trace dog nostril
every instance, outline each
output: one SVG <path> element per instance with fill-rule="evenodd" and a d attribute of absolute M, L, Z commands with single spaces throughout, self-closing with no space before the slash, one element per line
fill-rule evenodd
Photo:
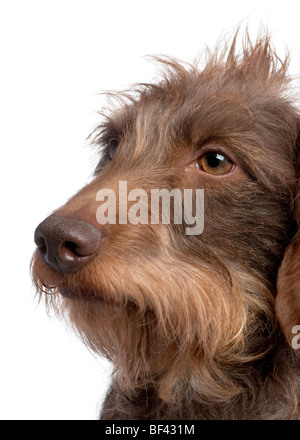
<path fill-rule="evenodd" d="M 37 228 L 35 232 L 35 242 L 38 248 L 39 254 L 44 263 L 54 270 L 61 273 L 75 272 L 97 254 L 99 250 L 102 233 L 94 226 L 85 220 L 68 218 L 62 218 L 55 215 L 51 215 L 42 222 Z"/>
<path fill-rule="evenodd" d="M 71 252 L 72 254 L 80 256 L 81 255 L 77 252 L 78 246 L 77 244 L 71 241 L 66 241 L 62 244 L 62 248 L 67 250 Z"/>

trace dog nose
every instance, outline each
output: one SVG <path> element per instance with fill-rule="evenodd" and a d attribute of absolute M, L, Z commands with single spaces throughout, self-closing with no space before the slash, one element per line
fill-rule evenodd
<path fill-rule="evenodd" d="M 72 218 L 63 218 L 55 215 L 51 215 L 39 224 L 35 231 L 34 238 L 36 244 L 41 258 L 46 265 L 57 272 L 62 273 L 69 273 L 78 271 L 81 267 L 95 256 L 98 252 L 100 245 L 102 234 L 94 225 L 84 220 Z"/>

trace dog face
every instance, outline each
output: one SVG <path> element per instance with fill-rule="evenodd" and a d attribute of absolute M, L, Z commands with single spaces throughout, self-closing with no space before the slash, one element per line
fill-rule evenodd
<path fill-rule="evenodd" d="M 192 382 L 195 390 L 210 395 L 232 396 L 240 390 L 241 384 L 232 384 L 223 367 L 233 363 L 243 368 L 274 350 L 277 329 L 274 304 L 278 268 L 283 258 L 285 249 L 296 231 L 294 201 L 297 190 L 297 154 L 298 112 L 287 95 L 287 63 L 278 61 L 267 37 L 260 40 L 253 47 L 248 40 L 241 57 L 235 54 L 235 41 L 229 50 L 219 54 L 212 54 L 203 70 L 168 59 L 159 59 L 166 69 L 161 83 L 139 86 L 132 94 L 120 95 L 121 106 L 116 107 L 94 134 L 94 143 L 101 149 L 101 159 L 96 169 L 94 179 L 36 229 L 37 251 L 33 258 L 32 269 L 36 287 L 58 313 L 65 315 L 87 344 L 113 361 L 123 387 L 129 389 L 140 386 L 149 380 L 157 380 L 160 396 L 165 399 L 179 392 L 178 383 Z M 195 207 L 197 189 L 204 189 L 204 227 L 201 234 L 186 235 L 187 222 L 165 224 L 157 212 L 158 222 L 150 224 L 152 189 L 180 190 L 191 189 Z M 137 224 L 114 220 L 100 225 L 97 219 L 100 189 L 105 188 L 117 195 L 106 206 L 117 220 L 125 209 L 120 193 L 120 182 L 126 182 L 127 193 L 138 188 L 148 197 L 139 204 Z M 126 209 L 133 208 L 133 200 L 127 199 Z M 290 276 L 285 269 L 281 279 Z M 175 201 L 170 210 L 175 212 Z"/>

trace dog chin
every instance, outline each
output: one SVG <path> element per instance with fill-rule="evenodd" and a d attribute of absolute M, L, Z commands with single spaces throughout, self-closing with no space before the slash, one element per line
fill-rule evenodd
<path fill-rule="evenodd" d="M 60 294 L 63 298 L 67 298 L 72 300 L 91 301 L 98 301 L 102 302 L 104 301 L 103 296 L 98 293 L 97 292 L 97 296 L 94 292 L 82 292 L 76 291 L 65 286 L 57 287 Z"/>

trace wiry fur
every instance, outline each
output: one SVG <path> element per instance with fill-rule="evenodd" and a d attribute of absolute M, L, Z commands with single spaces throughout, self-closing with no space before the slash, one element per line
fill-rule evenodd
<path fill-rule="evenodd" d="M 264 36 L 252 44 L 247 36 L 241 55 L 235 51 L 235 39 L 229 48 L 208 54 L 206 66 L 186 65 L 173 59 L 159 58 L 166 72 L 159 83 L 138 85 L 132 92 L 118 96 L 122 105 L 115 108 L 93 135 L 94 143 L 101 148 L 102 157 L 93 180 L 56 212 L 59 216 L 83 218 L 98 227 L 95 216 L 97 207 L 96 194 L 101 187 L 116 189 L 120 180 L 127 180 L 129 188 L 143 188 L 150 194 L 150 188 L 205 188 L 205 225 L 203 235 L 185 236 L 184 225 L 102 225 L 104 238 L 98 256 L 77 272 L 70 274 L 59 274 L 46 267 L 36 252 L 32 264 L 33 278 L 40 293 L 57 313 L 65 316 L 88 345 L 112 361 L 115 367 L 111 388 L 104 404 L 101 417 L 105 419 L 165 419 L 169 418 L 200 419 L 299 418 L 299 360 L 283 335 L 275 310 L 277 272 L 286 248 L 298 229 L 294 201 L 297 194 L 299 113 L 289 95 L 288 60 L 281 61 L 271 47 L 269 36 Z M 207 146 L 220 147 L 238 166 L 240 172 L 220 178 L 190 173 L 187 164 Z M 119 140 L 118 150 L 112 161 L 108 158 L 108 144 L 111 137 Z M 66 288 L 73 293 L 71 298 L 61 296 L 59 291 Z M 280 281 L 287 292 L 291 287 Z M 290 303 L 285 292 L 285 304 Z M 279 307 L 278 317 L 283 321 Z"/>

